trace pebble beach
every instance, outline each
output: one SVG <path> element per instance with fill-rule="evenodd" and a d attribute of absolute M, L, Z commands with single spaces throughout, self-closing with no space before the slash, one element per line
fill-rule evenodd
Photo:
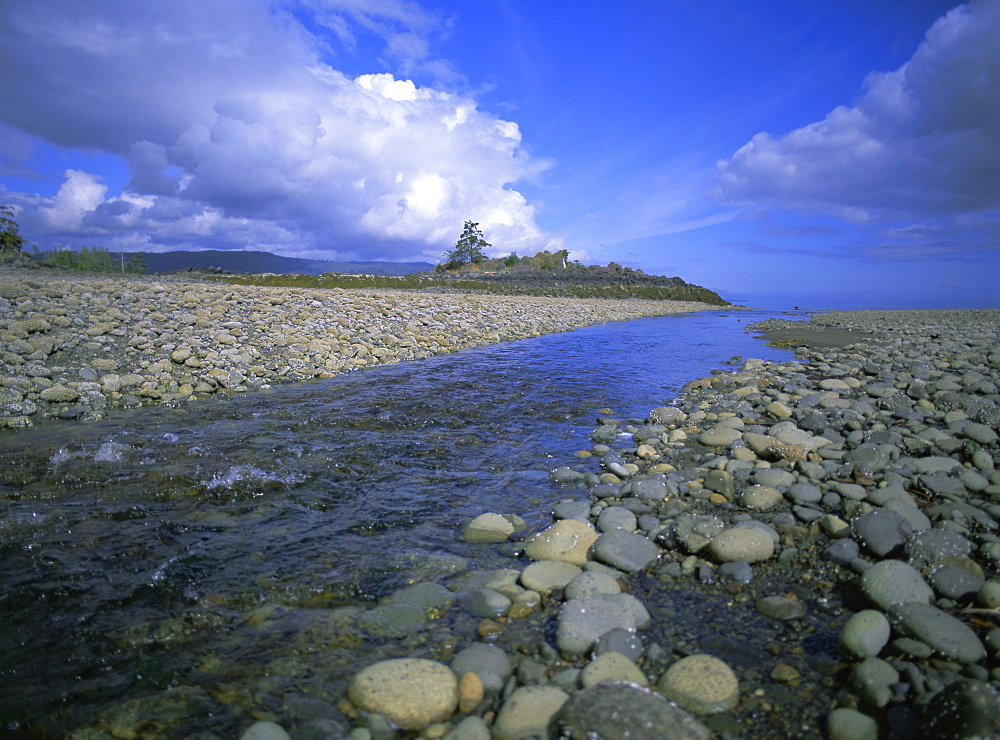
<path fill-rule="evenodd" d="M 1000 480 L 998 451 L 1000 354 L 1000 312 L 994 311 L 832 312 L 806 323 L 777 321 L 756 329 L 799 347 L 796 363 L 745 361 L 739 369 L 690 382 L 675 405 L 653 408 L 646 420 L 602 417 L 577 461 L 555 469 L 551 477 L 571 495 L 552 509 L 552 526 L 524 537 L 515 512 L 486 512 L 465 525 L 466 540 L 494 544 L 516 560 L 511 568 L 466 575 L 452 587 L 470 595 L 464 606 L 480 619 L 480 641 L 446 660 L 403 659 L 378 662 L 356 675 L 349 691 L 361 725 L 353 737 L 375 737 L 382 721 L 448 738 L 598 738 L 827 737 L 842 740 L 887 737 L 975 738 L 1000 736 Z M 725 636 L 698 641 L 690 623 L 679 623 L 677 602 L 694 592 L 719 595 L 718 609 L 701 615 L 706 622 L 724 621 Z M 452 591 L 426 584 L 397 593 L 376 610 L 382 619 L 418 597 L 452 604 Z M 440 707 L 423 700 L 431 685 L 446 700 Z M 526 644 L 523 624 L 534 620 L 535 632 Z"/>
<path fill-rule="evenodd" d="M 652 404 L 642 420 L 602 415 L 575 458 L 554 463 L 551 484 L 564 493 L 544 528 L 528 531 L 524 511 L 487 511 L 456 526 L 456 537 L 510 560 L 503 569 L 469 571 L 397 591 L 375 606 L 330 610 L 340 635 L 366 634 L 411 641 L 444 617 L 468 624 L 472 640 L 426 647 L 358 670 L 339 703 L 309 699 L 309 711 L 277 711 L 245 726 L 246 740 L 331 737 L 472 740 L 537 738 L 900 737 L 968 738 L 1000 735 L 1000 311 L 861 311 L 819 314 L 807 322 L 773 321 L 755 330 L 796 349 L 796 360 L 780 363 L 742 358 L 734 369 L 691 381 L 671 405 Z M 84 423 L 118 407 L 188 403 L 220 393 L 243 393 L 291 382 L 605 322 L 711 308 L 700 304 L 238 287 L 173 279 L 73 278 L 0 273 L 0 419 L 1 435 L 45 420 Z M 161 711 L 163 737 L 189 697 L 178 690 L 111 712 L 79 737 L 143 737 L 143 719 Z M 701 626 L 711 624 L 717 637 L 706 639 Z"/>
<path fill-rule="evenodd" d="M 0 427 L 22 428 L 45 418 L 96 420 L 108 409 L 155 404 L 177 404 L 218 393 L 234 393 L 265 389 L 276 383 L 328 377 L 373 365 L 413 360 L 471 347 L 565 331 L 600 323 L 710 308 L 697 302 L 621 301 L 456 294 L 266 288 L 167 278 L 64 277 L 38 272 L 0 271 Z"/>

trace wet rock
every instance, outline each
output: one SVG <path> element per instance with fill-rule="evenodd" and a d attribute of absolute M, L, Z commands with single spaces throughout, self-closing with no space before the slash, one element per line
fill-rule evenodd
<path fill-rule="evenodd" d="M 727 447 L 737 440 L 741 439 L 743 435 L 737 430 L 727 427 L 719 426 L 706 430 L 699 435 L 698 440 L 701 444 L 711 447 Z"/>
<path fill-rule="evenodd" d="M 851 521 L 851 528 L 854 538 L 866 549 L 874 555 L 881 558 L 889 556 L 900 550 L 904 544 L 913 532 L 913 528 L 909 521 L 898 513 L 884 509 L 875 509 Z"/>
<path fill-rule="evenodd" d="M 564 603 L 560 610 L 557 627 L 557 643 L 560 650 L 573 655 L 581 655 L 587 652 L 601 635 L 614 628 L 620 628 L 631 631 L 643 628 L 648 625 L 650 619 L 648 611 L 635 597 L 627 594 L 596 594 L 591 597 L 572 599 Z"/>
<path fill-rule="evenodd" d="M 638 666 L 627 657 L 616 651 L 609 651 L 596 656 L 583 670 L 581 674 L 581 684 L 586 688 L 597 684 L 603 681 L 623 681 L 642 686 L 646 684 L 646 678 Z"/>
<path fill-rule="evenodd" d="M 600 593 L 607 594 L 616 594 L 622 592 L 617 578 L 610 573 L 595 571 L 586 571 L 575 577 L 567 584 L 564 592 L 567 599 L 584 598 Z"/>
<path fill-rule="evenodd" d="M 900 681 L 899 673 L 888 662 L 875 658 L 867 658 L 853 668 L 848 679 L 848 684 L 861 698 L 865 705 L 877 708 L 881 708 L 888 704 L 893 695 L 891 687 Z"/>
<path fill-rule="evenodd" d="M 442 740 L 490 740 L 491 737 L 489 729 L 481 718 L 475 715 L 466 717 L 447 733 L 443 736 Z"/>
<path fill-rule="evenodd" d="M 520 740 L 534 736 L 543 738 L 548 736 L 549 722 L 569 699 L 569 695 L 564 690 L 551 686 L 526 686 L 517 688 L 504 703 L 497 715 L 493 728 L 493 737 L 497 740 Z"/>
<path fill-rule="evenodd" d="M 915 533 L 906 543 L 904 550 L 907 560 L 915 569 L 924 570 L 930 566 L 948 558 L 966 556 L 972 552 L 972 545 L 966 537 L 960 533 L 938 528 Z"/>
<path fill-rule="evenodd" d="M 925 718 L 924 736 L 944 740 L 971 740 L 975 738 L 990 738 L 1000 736 L 1000 693 L 986 684 L 974 681 L 959 680 L 939 691 L 927 704 L 924 712 Z"/>
<path fill-rule="evenodd" d="M 709 548 L 713 558 L 721 562 L 728 562 L 740 560 L 750 563 L 762 562 L 773 556 L 775 547 L 773 538 L 764 530 L 756 527 L 736 526 L 725 530 L 714 537 L 711 541 Z"/>
<path fill-rule="evenodd" d="M 607 532 L 613 529 L 621 529 L 632 532 L 636 531 L 637 525 L 637 519 L 635 514 L 624 507 L 618 506 L 613 506 L 607 508 L 602 511 L 598 518 L 597 527 L 601 532 Z"/>
<path fill-rule="evenodd" d="M 935 591 L 943 597 L 954 601 L 965 602 L 971 602 L 985 582 L 981 572 L 977 573 L 954 562 L 945 562 L 934 566 L 928 575 L 928 581 Z"/>
<path fill-rule="evenodd" d="M 687 712 L 655 692 L 627 683 L 601 683 L 576 693 L 560 710 L 556 716 L 549 737 L 565 740 L 590 740 L 597 738 L 604 740 L 708 740 L 711 734 L 707 727 Z"/>
<path fill-rule="evenodd" d="M 394 723 L 406 729 L 417 730 L 447 718 L 453 713 L 458 703 L 458 679 L 448 667 L 430 660 L 405 658 L 378 662 L 364 669 L 352 678 L 347 694 L 354 704 L 365 711 L 383 714 Z"/>
<path fill-rule="evenodd" d="M 566 587 L 571 581 L 583 572 L 579 566 L 563 561 L 542 560 L 531 564 L 525 568 L 520 577 L 521 584 L 526 588 L 545 593 Z"/>
<path fill-rule="evenodd" d="M 827 721 L 827 732 L 830 740 L 878 740 L 878 724 L 874 718 L 852 709 L 843 707 L 838 707 L 831 712 Z"/>
<path fill-rule="evenodd" d="M 475 543 L 492 543 L 505 541 L 515 530 L 514 525 L 502 516 L 494 513 L 485 513 L 476 517 L 468 524 L 463 532 L 463 538 L 466 542 Z"/>
<path fill-rule="evenodd" d="M 772 509 L 784 500 L 783 495 L 775 489 L 768 486 L 759 485 L 755 485 L 743 491 L 738 496 L 738 501 L 742 507 L 755 511 L 766 511 Z"/>
<path fill-rule="evenodd" d="M 849 658 L 861 660 L 878 656 L 889 640 L 891 632 L 890 622 L 881 612 L 874 610 L 863 610 L 852 615 L 841 630 L 839 638 L 839 646 L 842 653 Z"/>
<path fill-rule="evenodd" d="M 257 721 L 240 735 L 240 740 L 290 740 L 290 735 L 279 725 L 273 722 L 267 721 Z"/>
<path fill-rule="evenodd" d="M 458 679 L 468 673 L 475 673 L 479 678 L 485 691 L 498 693 L 512 673 L 513 669 L 510 659 L 504 651 L 495 645 L 480 643 L 475 643 L 459 652 L 452 660 L 450 667 Z"/>
<path fill-rule="evenodd" d="M 634 632 L 621 628 L 614 628 L 601 635 L 595 643 L 593 649 L 594 655 L 602 655 L 609 652 L 618 652 L 634 663 L 638 662 L 643 652 L 643 643 L 639 636 Z"/>
<path fill-rule="evenodd" d="M 770 596 L 761 598 L 756 601 L 756 608 L 763 615 L 776 620 L 785 621 L 802 618 L 806 612 L 806 606 L 799 600 L 783 596 Z"/>
<path fill-rule="evenodd" d="M 903 634 L 919 640 L 931 647 L 941 657 L 961 663 L 976 663 L 985 657 L 985 648 L 973 630 L 960 620 L 941 610 L 924 603 L 900 603 L 888 607 L 887 614 L 893 627 Z"/>
<path fill-rule="evenodd" d="M 586 562 L 589 548 L 598 539 L 598 534 L 590 523 L 573 520 L 560 520 L 530 538 L 527 543 L 525 553 L 531 560 L 561 560 L 582 566 Z"/>
<path fill-rule="evenodd" d="M 600 535 L 594 543 L 592 551 L 595 559 L 625 572 L 632 573 L 641 571 L 653 564 L 659 556 L 659 548 L 645 536 L 627 531 L 623 529 L 613 529 Z"/>
<path fill-rule="evenodd" d="M 684 709 L 697 715 L 706 715 L 729 711 L 737 705 L 739 698 L 739 687 L 737 678 L 730 668 L 719 659 L 706 655 L 693 655 L 681 659 L 669 667 L 658 682 L 659 689 L 666 697 L 675 701 Z"/>
<path fill-rule="evenodd" d="M 874 565 L 865 572 L 861 579 L 861 589 L 872 602 L 884 610 L 896 603 L 911 603 L 928 604 L 933 597 L 933 591 L 926 583 L 918 571 L 906 563 L 896 560 L 884 560 Z"/>

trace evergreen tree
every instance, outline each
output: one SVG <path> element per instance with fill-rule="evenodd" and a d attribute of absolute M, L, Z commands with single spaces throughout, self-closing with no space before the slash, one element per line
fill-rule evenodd
<path fill-rule="evenodd" d="M 18 253 L 21 251 L 23 240 L 19 232 L 19 227 L 17 223 L 14 219 L 14 212 L 12 206 L 2 205 L 0 208 L 0 252 L 11 252 Z"/>
<path fill-rule="evenodd" d="M 484 262 L 487 258 L 482 249 L 492 246 L 484 238 L 477 222 L 466 221 L 461 235 L 454 249 L 446 253 L 446 269 L 455 269 L 467 263 L 473 263 L 478 264 Z"/>

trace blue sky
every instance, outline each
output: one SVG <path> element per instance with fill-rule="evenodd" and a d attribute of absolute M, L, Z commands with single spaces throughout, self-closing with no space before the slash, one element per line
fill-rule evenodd
<path fill-rule="evenodd" d="M 258 249 L 291 256 L 345 260 L 441 261 L 468 219 L 479 222 L 496 255 L 566 248 L 585 264 L 618 263 L 710 287 L 731 301 L 765 308 L 1000 307 L 1000 0 L 957 3 L 926 0 L 811 2 L 776 0 L 701 0 L 555 3 L 524 0 L 413 2 L 406 0 L 54 0 L 6 0 L 0 7 L 0 201 L 14 207 L 25 238 L 42 249 L 89 244 L 132 250 Z"/>

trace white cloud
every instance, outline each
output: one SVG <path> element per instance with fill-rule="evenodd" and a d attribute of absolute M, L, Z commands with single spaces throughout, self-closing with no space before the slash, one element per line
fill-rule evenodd
<path fill-rule="evenodd" d="M 54 232 L 61 233 L 81 230 L 83 218 L 102 204 L 108 188 L 99 177 L 82 171 L 70 169 L 66 171 L 63 183 L 49 205 L 42 209 L 49 228 Z"/>
<path fill-rule="evenodd" d="M 964 214 L 985 215 L 1000 209 L 1000 110 L 997 100 L 1000 68 L 1000 1 L 978 0 L 956 8 L 935 22 L 910 60 L 896 71 L 871 73 L 866 80 L 863 93 L 853 106 L 836 107 L 824 120 L 783 135 L 758 133 L 729 159 L 717 163 L 718 195 L 725 202 L 742 205 L 759 205 L 832 214 L 859 225 L 896 219 L 953 218 Z"/>
<path fill-rule="evenodd" d="M 1 118 L 16 129 L 65 147 L 97 149 L 126 160 L 132 174 L 123 194 L 106 199 L 96 175 L 75 171 L 45 208 L 46 218 L 25 219 L 38 228 L 64 232 L 76 227 L 126 241 L 149 237 L 152 246 L 269 247 L 286 253 L 325 250 L 337 258 L 438 259 L 456 238 L 465 219 L 479 220 L 499 253 L 545 248 L 552 242 L 536 225 L 534 207 L 510 186 L 548 166 L 523 152 L 518 125 L 479 110 L 471 98 L 421 86 L 390 74 L 367 74 L 351 80 L 324 62 L 331 37 L 319 38 L 293 14 L 306 15 L 351 43 L 353 33 L 378 33 L 385 37 L 387 52 L 409 67 L 434 63 L 427 41 L 438 19 L 409 1 L 301 0 L 280 3 L 263 0 L 186 0 L 137 6 L 128 0 L 59 0 L 45 3 L 11 0 L 0 13 L 0 82 L 6 89 Z"/>

